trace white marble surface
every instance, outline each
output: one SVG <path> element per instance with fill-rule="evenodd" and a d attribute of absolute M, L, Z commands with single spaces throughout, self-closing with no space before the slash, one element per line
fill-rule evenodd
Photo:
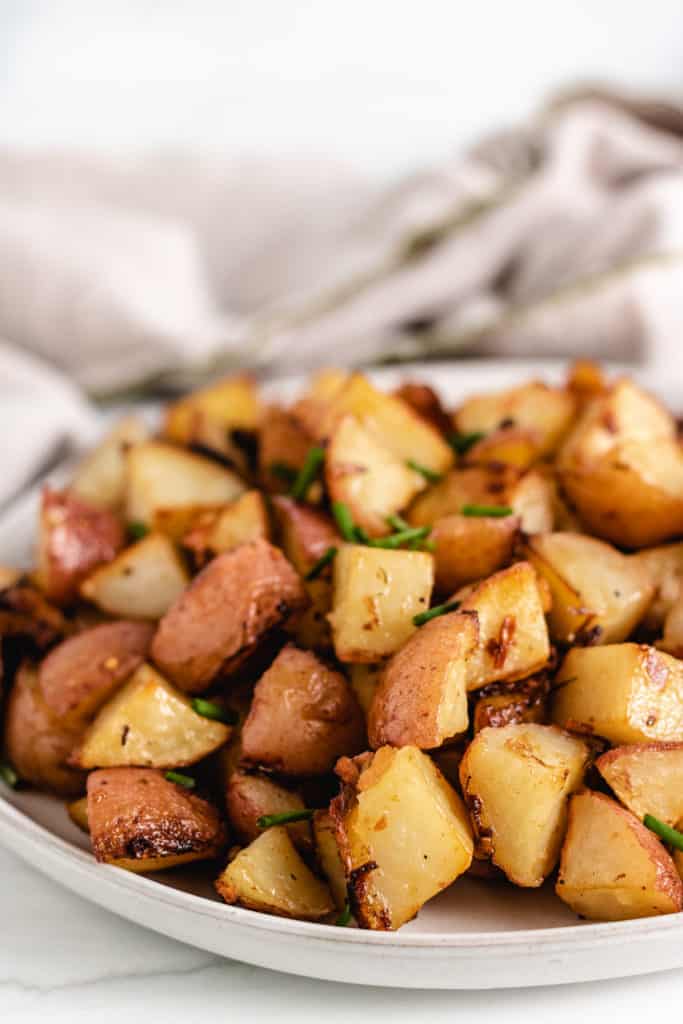
<path fill-rule="evenodd" d="M 272 1020 L 340 1024 L 351 1019 L 398 1023 L 417 1020 L 422 1024 L 458 1021 L 540 1024 L 596 1020 L 606 1014 L 618 1014 L 620 1024 L 679 1005 L 683 992 L 683 971 L 590 985 L 486 992 L 424 992 L 348 986 L 291 977 L 220 959 L 148 932 L 93 906 L 55 885 L 0 848 L 0 1021 L 15 1024 L 27 1022 L 119 1024 L 121 1019 L 148 1024 L 197 1024 L 212 1020 L 251 1021 Z"/>

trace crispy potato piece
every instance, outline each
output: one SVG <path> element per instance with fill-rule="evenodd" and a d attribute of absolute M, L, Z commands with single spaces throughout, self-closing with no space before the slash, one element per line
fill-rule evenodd
<path fill-rule="evenodd" d="M 116 511 L 122 511 L 126 492 L 127 454 L 133 446 L 147 440 L 149 433 L 147 426 L 139 417 L 132 415 L 123 418 L 78 467 L 69 488 L 69 492 L 93 506 L 106 508 Z"/>
<path fill-rule="evenodd" d="M 323 875 L 327 881 L 336 907 L 339 911 L 343 911 L 347 903 L 348 893 L 344 866 L 339 851 L 336 838 L 336 826 L 334 820 L 327 810 L 317 810 L 313 818 L 313 832 L 315 841 L 318 864 Z"/>
<path fill-rule="evenodd" d="M 646 570 L 656 591 L 643 620 L 643 625 L 652 632 L 661 630 L 667 615 L 673 606 L 683 594 L 683 542 L 680 542 L 642 550 L 630 556 L 632 561 Z"/>
<path fill-rule="evenodd" d="M 336 656 L 343 662 L 375 662 L 396 652 L 415 631 L 413 616 L 429 608 L 433 579 L 433 559 L 431 554 L 415 551 L 383 549 L 344 544 L 334 560 L 333 606 L 328 618 L 331 625 Z"/>
<path fill-rule="evenodd" d="M 683 451 L 677 441 L 661 438 L 654 443 L 650 440 L 630 440 L 614 445 L 603 455 L 586 466 L 581 464 L 563 470 L 561 476 L 563 487 L 587 528 L 600 537 L 627 548 L 638 548 L 660 543 L 681 534 L 683 530 Z"/>
<path fill-rule="evenodd" d="M 473 588 L 461 603 L 460 611 L 473 611 L 477 613 L 479 626 L 479 645 L 468 660 L 468 690 L 475 690 L 497 681 L 521 679 L 544 668 L 550 656 L 550 647 L 542 600 L 534 570 L 528 562 L 520 562 L 491 576 Z"/>
<path fill-rule="evenodd" d="M 649 646 L 630 643 L 602 647 L 574 648 L 566 656 L 557 674 L 552 706 L 552 720 L 573 731 L 601 736 L 616 744 L 642 743 L 649 740 L 683 741 L 683 663 L 672 657 Z"/>
<path fill-rule="evenodd" d="M 153 626 L 143 623 L 120 621 L 101 624 L 67 639 L 49 653 L 39 667 L 39 685 L 42 698 L 51 712 L 63 721 L 79 726 L 85 724 L 109 698 L 139 667 L 145 660 L 153 634 Z"/>
<path fill-rule="evenodd" d="M 169 769 L 193 764 L 207 756 L 228 741 L 231 731 L 230 726 L 201 716 L 194 711 L 188 698 L 173 687 L 148 665 L 142 665 L 116 695 L 105 704 L 88 730 L 73 761 L 84 769 L 139 766 Z"/>
<path fill-rule="evenodd" d="M 542 442 L 540 433 L 532 430 L 521 430 L 513 426 L 493 430 L 471 446 L 462 459 L 463 465 L 474 465 L 492 463 L 506 465 L 522 470 L 529 469 L 542 456 Z"/>
<path fill-rule="evenodd" d="M 219 427 L 226 433 L 233 430 L 256 431 L 260 424 L 263 410 L 254 380 L 246 375 L 237 375 L 224 378 L 200 390 L 195 391 L 167 407 L 164 425 L 165 436 L 179 444 L 187 444 L 195 439 L 194 429 L 198 418 L 205 419 Z"/>
<path fill-rule="evenodd" d="M 69 765 L 69 759 L 82 734 L 82 729 L 62 721 L 48 708 L 41 695 L 37 670 L 26 662 L 20 667 L 8 696 L 5 717 L 5 747 L 7 755 L 22 780 L 65 797 L 79 795 L 85 786 L 85 774 Z"/>
<path fill-rule="evenodd" d="M 229 904 L 237 903 L 248 908 L 266 913 L 303 920 L 320 921 L 333 912 L 334 904 L 327 886 L 311 872 L 299 855 L 286 828 L 275 827 L 266 830 L 231 861 L 216 881 L 216 888 L 221 897 Z"/>
<path fill-rule="evenodd" d="M 118 615 L 136 619 L 159 619 L 180 596 L 189 582 L 189 577 L 174 545 L 166 536 L 153 533 L 122 551 L 114 560 L 98 569 L 84 580 L 80 587 L 81 596 L 95 604 L 110 615 Z"/>
<path fill-rule="evenodd" d="M 603 794 L 586 790 L 572 797 L 569 808 L 569 824 L 562 852 L 556 891 L 559 897 L 582 917 L 594 920 L 624 920 L 680 911 L 683 907 L 683 886 L 670 856 L 657 838 L 630 813 Z"/>
<path fill-rule="evenodd" d="M 496 683 L 481 692 L 475 704 L 472 717 L 475 734 L 487 727 L 499 728 L 508 724 L 532 722 L 541 724 L 546 722 L 548 710 L 549 681 L 546 672 L 511 683 Z"/>
<path fill-rule="evenodd" d="M 262 539 L 244 544 L 218 556 L 203 569 L 160 621 L 152 646 L 152 657 L 164 674 L 183 690 L 193 693 L 204 691 L 215 677 L 233 672 L 255 649 L 268 632 L 285 621 L 290 614 L 306 607 L 307 599 L 300 578 L 279 550 Z"/>
<path fill-rule="evenodd" d="M 370 430 L 366 429 L 352 416 L 343 416 L 332 430 L 326 452 L 325 475 L 328 492 L 332 501 L 338 501 L 348 505 L 354 521 L 372 536 L 381 536 L 391 532 L 386 517 L 401 511 L 426 485 L 424 477 L 408 467 L 405 461 L 377 441 Z"/>
<path fill-rule="evenodd" d="M 647 570 L 606 543 L 584 535 L 568 532 L 549 533 L 531 537 L 524 549 L 525 555 L 537 571 L 549 584 L 552 594 L 552 607 L 549 614 L 549 626 L 551 637 L 555 642 L 568 645 L 588 637 L 592 643 L 608 644 L 621 642 L 629 636 L 644 616 L 654 592 Z"/>
<path fill-rule="evenodd" d="M 134 872 L 153 872 L 198 860 L 215 858 L 226 844 L 225 829 L 216 808 L 196 794 L 167 780 L 160 771 L 148 768 L 118 767 L 94 771 L 88 776 L 87 795 L 87 814 L 93 850 L 96 859 Z"/>
<path fill-rule="evenodd" d="M 201 562 L 216 554 L 231 550 L 243 543 L 261 538 L 269 540 L 271 532 L 268 511 L 264 497 L 259 491 L 252 490 L 245 493 L 219 511 L 207 512 L 194 523 L 192 529 L 183 536 L 182 545 L 192 551 L 196 559 Z"/>
<path fill-rule="evenodd" d="M 257 683 L 250 710 L 242 731 L 243 761 L 290 775 L 312 775 L 330 772 L 339 756 L 357 754 L 365 744 L 365 726 L 363 714 L 345 677 L 322 663 L 313 653 L 289 645 L 282 650 L 268 670 Z"/>
<path fill-rule="evenodd" d="M 646 814 L 651 814 L 674 828 L 683 817 L 683 743 L 661 743 L 657 742 L 617 747 L 601 755 L 595 762 L 595 766 L 621 802 L 641 821 Z"/>
<path fill-rule="evenodd" d="M 289 490 L 290 482 L 276 472 L 274 467 L 285 466 L 296 472 L 303 467 L 309 449 L 315 443 L 313 436 L 293 413 L 275 406 L 270 406 L 265 412 L 259 433 L 259 442 L 258 465 L 260 479 L 267 490 L 275 493 Z"/>
<path fill-rule="evenodd" d="M 522 887 L 539 887 L 558 861 L 566 824 L 568 796 L 581 785 L 589 759 L 589 751 L 586 743 L 555 727 L 528 723 L 481 729 L 468 747 L 460 766 L 460 779 L 480 853 L 490 857 L 512 882 Z"/>
<path fill-rule="evenodd" d="M 425 420 L 441 434 L 447 435 L 452 432 L 451 418 L 444 408 L 439 397 L 433 388 L 423 383 L 407 381 L 393 392 L 394 396 L 409 405 L 421 418 Z"/>
<path fill-rule="evenodd" d="M 549 454 L 555 450 L 570 427 L 575 413 L 575 401 L 570 392 L 564 389 L 551 387 L 540 381 L 532 381 L 522 386 L 491 394 L 471 397 L 462 404 L 454 416 L 456 430 L 466 434 L 477 432 L 490 433 L 504 424 L 532 432 L 536 435 L 539 455 Z"/>
<path fill-rule="evenodd" d="M 68 604 L 76 598 L 81 581 L 100 564 L 110 561 L 124 545 L 124 530 L 118 519 L 107 509 L 94 507 L 67 493 L 59 493 L 47 487 L 43 490 L 39 529 L 36 579 L 48 599 L 58 604 Z"/>
<path fill-rule="evenodd" d="M 442 594 L 451 593 L 468 583 L 485 578 L 500 569 L 510 561 L 520 534 L 521 519 L 513 514 L 502 518 L 488 517 L 469 517 L 453 514 L 436 521 L 429 537 L 435 545 L 434 557 L 435 565 L 435 589 Z"/>
<path fill-rule="evenodd" d="M 162 442 L 151 441 L 136 446 L 128 453 L 128 468 L 126 512 L 129 521 L 152 525 L 156 510 L 184 506 L 218 505 L 232 501 L 246 489 L 246 485 L 235 473 L 211 460 Z"/>
<path fill-rule="evenodd" d="M 350 684 L 364 713 L 366 720 L 381 678 L 385 663 L 371 664 L 358 664 L 349 665 L 349 678 Z"/>
<path fill-rule="evenodd" d="M 87 806 L 87 795 L 67 804 L 67 813 L 74 824 L 84 832 L 89 833 L 89 826 Z"/>
<path fill-rule="evenodd" d="M 211 505 L 203 505 L 199 504 L 162 507 L 155 510 L 151 520 L 150 529 L 152 533 L 161 534 L 176 544 L 180 544 L 185 536 L 196 525 L 211 518 L 226 506 L 221 504 Z"/>
<path fill-rule="evenodd" d="M 473 844 L 466 811 L 460 799 L 428 755 L 412 746 L 400 748 L 382 747 L 373 755 L 363 755 L 354 762 L 344 761 L 337 768 L 344 780 L 343 793 L 332 802 L 330 812 L 336 824 L 336 836 L 346 875 L 352 911 L 361 927 L 378 930 L 394 930 L 415 916 L 424 903 L 449 885 L 470 866 Z"/>
<path fill-rule="evenodd" d="M 230 776 L 226 788 L 226 805 L 229 822 L 238 840 L 246 845 L 259 837 L 262 831 L 257 820 L 263 816 L 304 810 L 305 806 L 300 794 L 276 783 L 266 775 L 237 770 Z M 285 826 L 294 844 L 305 851 L 310 851 L 312 844 L 310 823 L 305 820 L 290 823 Z"/>
<path fill-rule="evenodd" d="M 73 623 L 66 619 L 62 612 L 47 601 L 41 592 L 20 577 L 17 582 L 0 590 L 0 639 L 6 637 L 15 637 L 30 640 L 40 652 L 57 640 L 73 632 Z"/>
<path fill-rule="evenodd" d="M 431 620 L 421 627 L 390 660 L 384 671 L 372 703 L 368 718 L 368 735 L 371 748 L 376 748 L 388 744 L 398 747 L 412 745 L 424 750 L 442 746 L 446 741 L 468 729 L 467 662 L 478 644 L 479 634 L 477 614 L 454 612 Z"/>

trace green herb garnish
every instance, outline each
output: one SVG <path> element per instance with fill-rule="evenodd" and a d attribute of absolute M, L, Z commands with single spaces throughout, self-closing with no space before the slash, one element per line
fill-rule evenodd
<path fill-rule="evenodd" d="M 406 466 L 424 477 L 429 483 L 438 483 L 442 478 L 442 474 L 438 473 L 427 467 L 409 458 L 406 462 Z"/>
<path fill-rule="evenodd" d="M 2 761 L 0 764 L 0 778 L 9 788 L 16 788 L 19 780 L 17 773 L 9 762 Z"/>
<path fill-rule="evenodd" d="M 129 538 L 134 541 L 137 541 L 144 538 L 150 531 L 148 526 L 144 522 L 138 521 L 132 521 L 127 524 L 127 530 Z"/>
<path fill-rule="evenodd" d="M 166 780 L 189 789 L 193 789 L 196 784 L 195 779 L 192 777 L 176 771 L 167 771 L 164 776 Z"/>
<path fill-rule="evenodd" d="M 260 829 L 264 830 L 274 826 L 283 825 L 300 821 L 306 821 L 311 819 L 314 814 L 314 810 L 310 809 L 294 811 L 262 816 L 257 820 L 257 824 Z"/>
<path fill-rule="evenodd" d="M 369 542 L 370 538 L 368 534 L 363 527 L 356 525 L 353 528 L 354 537 L 356 541 L 361 544 L 366 544 Z"/>
<path fill-rule="evenodd" d="M 292 498 L 299 501 L 304 500 L 311 485 L 316 478 L 325 459 L 325 449 L 319 446 L 314 446 L 309 449 L 303 465 L 290 489 L 290 494 Z"/>
<path fill-rule="evenodd" d="M 335 922 L 335 926 L 342 927 L 346 927 L 350 923 L 352 915 L 349 902 L 347 901 L 343 910 Z"/>
<path fill-rule="evenodd" d="M 194 698 L 191 702 L 193 710 L 199 715 L 205 718 L 221 722 L 225 724 L 232 725 L 236 724 L 239 716 L 233 709 L 227 708 L 218 703 L 201 698 Z"/>
<path fill-rule="evenodd" d="M 333 560 L 339 549 L 335 546 L 330 546 L 317 561 L 305 576 L 305 580 L 310 581 L 316 579 Z"/>
<path fill-rule="evenodd" d="M 431 527 L 412 527 L 395 533 L 386 537 L 373 538 L 368 541 L 368 545 L 375 548 L 396 549 L 411 542 L 424 541 L 430 533 Z"/>
<path fill-rule="evenodd" d="M 449 613 L 458 609 L 460 605 L 460 601 L 453 601 L 444 604 L 438 605 L 426 611 L 419 613 L 413 617 L 413 624 L 419 627 L 432 619 Z"/>
<path fill-rule="evenodd" d="M 352 543 L 356 543 L 358 539 L 352 515 L 347 505 L 343 502 L 335 501 L 332 504 L 332 513 L 340 533 L 345 541 Z"/>
<path fill-rule="evenodd" d="M 398 514 L 387 516 L 386 523 L 396 531 L 402 531 L 410 528 L 410 524 L 401 516 Z"/>
<path fill-rule="evenodd" d="M 467 504 L 461 507 L 461 514 L 468 517 L 490 517 L 499 518 L 508 516 L 513 514 L 513 509 L 508 506 L 493 506 L 473 504 Z"/>
<path fill-rule="evenodd" d="M 484 432 L 477 431 L 469 433 L 457 433 L 453 434 L 448 438 L 448 442 L 457 454 L 462 455 L 466 454 L 474 445 L 486 436 Z"/>
<path fill-rule="evenodd" d="M 671 846 L 679 850 L 683 850 L 683 833 L 669 826 L 654 816 L 647 814 L 643 820 L 644 825 L 656 834 L 663 840 Z"/>
<path fill-rule="evenodd" d="M 270 474 L 276 477 L 291 486 L 297 478 L 298 472 L 294 467 L 282 462 L 275 462 L 270 465 L 269 470 Z"/>

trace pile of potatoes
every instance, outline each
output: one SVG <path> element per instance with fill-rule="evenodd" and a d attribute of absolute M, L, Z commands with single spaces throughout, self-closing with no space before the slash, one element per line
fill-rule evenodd
<path fill-rule="evenodd" d="M 391 930 L 414 918 L 423 904 L 466 874 L 483 886 L 539 887 L 552 878 L 559 898 L 585 919 L 616 920 L 683 910 L 683 854 L 666 846 L 642 819 L 683 828 L 683 450 L 673 415 L 626 377 L 608 382 L 596 365 L 578 364 L 560 388 L 536 381 L 495 394 L 473 396 L 449 411 L 431 388 L 414 382 L 385 394 L 360 373 L 324 370 L 289 408 L 266 404 L 250 377 L 231 377 L 170 404 L 155 435 L 134 416 L 121 422 L 77 470 L 68 488 L 43 490 L 34 568 L 0 570 L 0 623 L 4 777 L 65 798 L 73 820 L 89 833 L 96 860 L 144 873 L 204 859 L 227 903 L 299 919 Z"/>

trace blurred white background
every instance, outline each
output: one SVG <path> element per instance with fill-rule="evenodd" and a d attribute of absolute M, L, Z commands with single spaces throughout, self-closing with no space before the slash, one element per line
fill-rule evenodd
<path fill-rule="evenodd" d="M 413 3 L 388 0 L 226 0 L 215 2 L 94 2 L 86 0 L 4 0 L 0 5 L 0 140 L 25 143 L 64 143 L 94 146 L 198 143 L 236 151 L 317 152 L 348 160 L 364 171 L 387 176 L 438 160 L 482 131 L 527 114 L 553 89 L 575 79 L 600 78 L 635 90 L 660 91 L 674 97 L 683 95 L 683 4 L 678 0 L 626 3 L 622 0 L 578 0 L 550 3 L 545 0 L 421 0 Z"/>

